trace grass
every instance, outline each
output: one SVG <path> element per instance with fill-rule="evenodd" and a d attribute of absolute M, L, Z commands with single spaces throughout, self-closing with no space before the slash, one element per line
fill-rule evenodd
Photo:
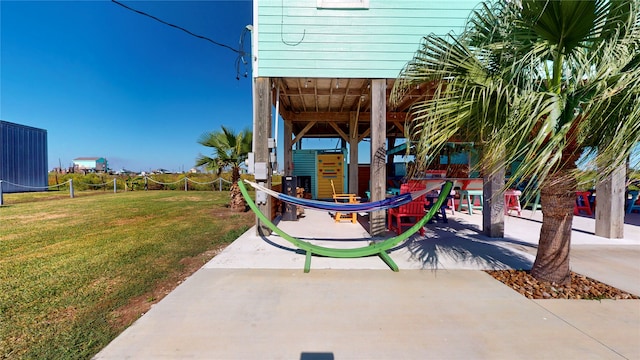
<path fill-rule="evenodd" d="M 50 200 L 29 194 L 23 195 L 31 202 L 22 202 L 19 194 L 5 194 L 5 206 L 0 207 L 0 358 L 35 359 L 83 359 L 92 357 L 127 326 L 118 323 L 116 310 L 126 305 L 130 299 L 149 293 L 164 279 L 182 268 L 181 260 L 230 242 L 253 224 L 254 217 L 230 212 L 225 206 L 228 202 L 228 192 L 208 192 L 148 191 L 150 192 L 104 193 L 99 196 L 78 196 L 73 199 L 66 197 Z"/>

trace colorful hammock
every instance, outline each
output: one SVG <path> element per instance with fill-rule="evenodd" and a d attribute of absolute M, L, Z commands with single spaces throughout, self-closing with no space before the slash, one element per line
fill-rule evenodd
<path fill-rule="evenodd" d="M 323 201 L 300 198 L 281 193 L 260 185 L 247 179 L 243 180 L 257 190 L 262 191 L 282 201 L 306 208 L 321 210 L 334 211 L 343 213 L 364 212 L 383 210 L 400 206 L 408 203 L 429 192 L 440 188 L 442 184 L 436 184 L 429 188 L 418 191 L 406 193 L 382 200 L 373 202 L 353 203 L 339 203 L 327 201 Z"/>
<path fill-rule="evenodd" d="M 435 203 L 422 219 L 402 234 L 377 243 L 373 243 L 367 246 L 357 248 L 341 249 L 319 246 L 292 236 L 286 233 L 270 221 L 260 210 L 247 191 L 245 185 L 241 182 L 237 183 L 248 205 L 255 213 L 260 220 L 262 224 L 266 226 L 284 239 L 306 252 L 304 271 L 307 274 L 310 270 L 311 257 L 313 254 L 335 258 L 356 258 L 377 255 L 394 271 L 399 271 L 397 264 L 393 261 L 386 251 L 394 247 L 414 234 L 425 225 L 431 219 L 444 203 L 453 186 L 453 182 L 446 182 L 442 187 L 440 194 Z"/>

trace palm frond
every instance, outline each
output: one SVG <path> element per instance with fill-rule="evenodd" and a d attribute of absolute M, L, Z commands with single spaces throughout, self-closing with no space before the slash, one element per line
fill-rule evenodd
<path fill-rule="evenodd" d="M 449 35 L 442 38 L 432 35 L 426 36 L 414 57 L 401 72 L 392 91 L 392 102 L 399 100 L 406 90 L 418 83 L 434 81 L 438 84 L 432 97 L 411 107 L 407 135 L 416 146 L 419 164 L 425 165 L 438 154 L 448 141 L 459 138 L 483 145 L 482 163 L 485 170 L 502 161 L 522 164 L 512 176 L 512 182 L 522 178 L 535 178 L 541 182 L 575 162 L 584 148 L 596 149 L 602 175 L 607 175 L 627 157 L 631 150 L 640 140 L 639 68 L 640 60 L 640 13 L 637 0 L 555 1 L 521 0 L 482 6 L 474 12 L 464 33 L 459 38 Z"/>
<path fill-rule="evenodd" d="M 225 170 L 231 170 L 235 174 L 243 163 L 251 149 L 252 145 L 252 130 L 246 129 L 238 133 L 231 129 L 225 126 L 221 126 L 221 131 L 216 131 L 202 134 L 198 140 L 201 145 L 211 148 L 213 153 L 212 157 L 200 155 L 196 160 L 196 166 L 205 166 L 210 169 L 217 171 L 219 173 Z"/>

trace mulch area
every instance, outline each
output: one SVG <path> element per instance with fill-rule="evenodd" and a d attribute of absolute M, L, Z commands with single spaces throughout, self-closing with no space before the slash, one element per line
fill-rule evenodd
<path fill-rule="evenodd" d="M 571 272 L 571 284 L 568 286 L 562 286 L 554 283 L 540 282 L 532 276 L 529 271 L 519 270 L 492 270 L 486 272 L 498 280 L 529 299 L 589 299 L 593 300 L 610 299 L 618 300 L 627 299 L 639 299 L 640 297 L 577 273 Z"/>

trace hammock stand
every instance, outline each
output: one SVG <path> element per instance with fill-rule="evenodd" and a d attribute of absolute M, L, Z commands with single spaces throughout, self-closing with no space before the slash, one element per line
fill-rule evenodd
<path fill-rule="evenodd" d="M 358 248 L 342 249 L 332 248 L 316 245 L 289 235 L 279 228 L 262 213 L 249 194 L 243 182 L 239 180 L 238 185 L 246 201 L 249 206 L 263 223 L 266 226 L 284 239 L 306 252 L 306 256 L 304 268 L 304 272 L 308 273 L 310 269 L 311 258 L 313 254 L 323 256 L 335 258 L 353 258 L 366 257 L 377 254 L 394 272 L 400 271 L 397 265 L 386 252 L 386 251 L 409 238 L 425 225 L 440 209 L 446 200 L 454 184 L 448 181 L 443 186 L 439 196 L 436 201 L 422 219 L 402 234 L 385 240 L 381 242 Z"/>
<path fill-rule="evenodd" d="M 279 200 L 302 207 L 312 209 L 347 213 L 360 212 L 368 212 L 388 209 L 407 204 L 430 191 L 440 188 L 444 181 L 430 188 L 426 188 L 422 190 L 400 194 L 396 196 L 375 202 L 353 203 L 337 203 L 325 201 L 313 200 L 300 198 L 275 191 L 260 185 L 245 178 L 244 182 L 250 185 L 257 190 L 264 192 Z"/>

